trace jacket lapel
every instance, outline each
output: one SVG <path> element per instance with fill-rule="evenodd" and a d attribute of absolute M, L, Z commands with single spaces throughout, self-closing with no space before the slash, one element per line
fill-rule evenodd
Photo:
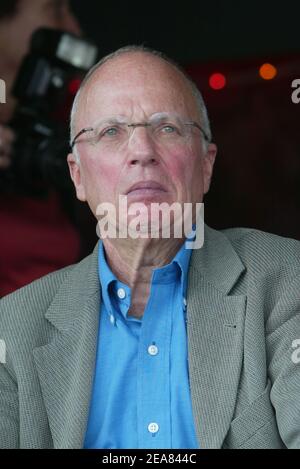
<path fill-rule="evenodd" d="M 47 413 L 51 432 L 55 448 L 82 448 L 83 446 L 90 405 L 95 363 L 98 332 L 100 301 L 100 291 L 97 270 L 98 249 L 96 245 L 94 253 L 79 264 L 70 273 L 58 292 L 46 314 L 46 318 L 54 327 L 53 331 L 54 339 L 48 344 L 34 350 L 34 356 Z"/>
<path fill-rule="evenodd" d="M 187 319 L 188 323 L 189 367 L 190 383 L 195 424 L 200 448 L 220 448 L 227 434 L 233 415 L 241 371 L 243 352 L 243 339 L 246 296 L 228 296 L 245 268 L 227 238 L 222 234 L 206 227 L 204 247 L 193 252 L 189 274 Z"/>

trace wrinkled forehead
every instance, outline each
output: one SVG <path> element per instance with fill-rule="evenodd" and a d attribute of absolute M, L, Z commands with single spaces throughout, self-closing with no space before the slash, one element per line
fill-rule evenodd
<path fill-rule="evenodd" d="M 148 53 L 130 53 L 110 60 L 105 63 L 94 73 L 86 84 L 82 91 L 77 111 L 77 126 L 91 124 L 97 120 L 114 115 L 126 115 L 129 119 L 148 116 L 158 112 L 174 112 L 197 120 L 199 116 L 196 100 L 193 94 L 191 86 L 182 73 L 171 64 L 160 58 L 153 56 Z"/>

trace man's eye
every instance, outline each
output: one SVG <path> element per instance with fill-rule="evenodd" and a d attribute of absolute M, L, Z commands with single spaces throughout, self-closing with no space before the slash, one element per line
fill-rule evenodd
<path fill-rule="evenodd" d="M 99 136 L 100 138 L 105 137 L 112 137 L 116 136 L 119 132 L 119 128 L 115 126 L 113 127 L 107 128 L 103 130 L 99 133 Z"/>
<path fill-rule="evenodd" d="M 178 130 L 176 126 L 172 124 L 164 124 L 160 126 L 160 131 L 164 133 L 170 134 L 174 133 L 178 133 Z"/>

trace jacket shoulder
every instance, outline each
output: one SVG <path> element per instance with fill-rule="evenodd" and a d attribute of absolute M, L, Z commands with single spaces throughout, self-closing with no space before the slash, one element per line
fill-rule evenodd
<path fill-rule="evenodd" d="M 290 238 L 280 236 L 255 229 L 241 228 L 232 228 L 230 229 L 222 230 L 223 233 L 228 239 L 245 264 L 253 263 L 258 266 L 269 265 L 288 266 L 296 271 L 300 271 L 300 241 Z"/>
<path fill-rule="evenodd" d="M 35 281 L 4 297 L 0 301 L 0 330 L 8 326 L 13 321 L 19 325 L 28 323 L 28 321 L 38 321 L 44 318 L 45 313 L 50 306 L 54 298 L 59 290 L 68 280 L 74 274 L 79 277 L 89 263 L 92 255 L 91 254 L 78 263 L 66 267 L 51 273 Z"/>
<path fill-rule="evenodd" d="M 20 303 L 24 303 L 30 299 L 31 304 L 34 300 L 41 305 L 47 303 L 47 300 L 52 298 L 55 294 L 61 284 L 65 279 L 69 273 L 74 267 L 74 265 L 72 265 L 46 275 L 36 280 L 25 286 L 6 296 L 1 299 L 1 308 L 8 306 L 12 307 Z"/>

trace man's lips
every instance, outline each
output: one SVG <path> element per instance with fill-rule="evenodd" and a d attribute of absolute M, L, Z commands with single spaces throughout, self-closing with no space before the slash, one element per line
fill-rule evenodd
<path fill-rule="evenodd" d="M 159 183 L 155 181 L 143 181 L 136 183 L 130 187 L 126 194 L 127 195 L 136 193 L 137 194 L 142 194 L 142 193 L 146 194 L 150 194 L 156 192 L 166 192 L 166 189 Z"/>

